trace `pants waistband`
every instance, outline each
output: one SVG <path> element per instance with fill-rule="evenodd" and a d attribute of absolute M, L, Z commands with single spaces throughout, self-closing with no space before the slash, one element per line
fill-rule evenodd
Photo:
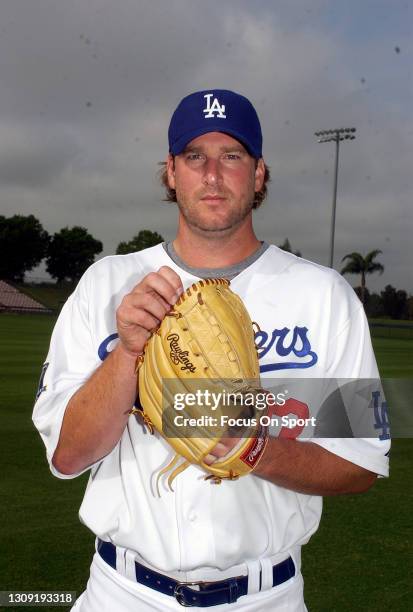
<path fill-rule="evenodd" d="M 155 571 L 135 561 L 135 578 L 137 582 L 162 593 L 175 598 L 183 607 L 209 607 L 225 603 L 234 603 L 239 597 L 248 593 L 248 575 L 238 576 L 216 581 L 198 581 L 186 582 L 178 581 L 164 574 Z M 295 576 L 295 567 L 292 557 L 288 558 L 277 564 L 272 566 L 272 587 L 278 586 Z M 97 538 L 97 552 L 107 564 L 116 570 L 116 561 L 117 555 L 116 548 L 112 543 L 103 541 Z M 261 576 L 259 585 L 261 588 Z"/>

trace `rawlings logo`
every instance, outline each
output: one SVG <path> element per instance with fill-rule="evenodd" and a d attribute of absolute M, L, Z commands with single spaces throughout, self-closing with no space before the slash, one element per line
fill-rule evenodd
<path fill-rule="evenodd" d="M 179 334 L 170 334 L 166 337 L 169 342 L 171 351 L 170 352 L 170 357 L 175 366 L 176 365 L 183 364 L 180 369 L 183 371 L 187 370 L 193 373 L 196 371 L 196 367 L 190 361 L 188 357 L 188 351 L 183 351 L 178 344 L 179 338 Z"/>
<path fill-rule="evenodd" d="M 263 438 L 259 438 L 258 441 L 257 445 L 255 447 L 248 456 L 248 462 L 252 464 L 254 464 L 257 459 L 258 456 L 260 455 L 264 445 L 265 440 Z"/>
<path fill-rule="evenodd" d="M 267 437 L 264 432 L 264 430 L 261 426 L 258 437 L 253 439 L 250 445 L 244 453 L 239 457 L 242 461 L 251 467 L 254 467 L 261 455 L 264 450 L 267 441 Z"/>

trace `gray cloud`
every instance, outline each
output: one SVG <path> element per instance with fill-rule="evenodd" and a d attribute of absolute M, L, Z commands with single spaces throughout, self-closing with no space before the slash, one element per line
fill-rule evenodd
<path fill-rule="evenodd" d="M 38 125 L 5 123 L 0 126 L 0 187 L 8 186 L 38 188 L 43 187 L 58 179 L 69 165 L 74 162 L 80 151 L 80 147 L 69 133 L 38 129 Z"/>
<path fill-rule="evenodd" d="M 0 190 L 3 214 L 36 214 L 50 233 L 65 225 L 83 224 L 105 244 L 105 255 L 114 252 L 117 244 L 143 228 L 157 230 L 167 238 L 174 237 L 177 216 L 174 206 L 161 203 L 162 191 L 155 178 L 156 164 L 167 152 L 166 134 L 170 115 L 179 100 L 192 90 L 221 86 L 241 91 L 253 100 L 263 123 L 265 156 L 273 175 L 269 199 L 254 217 L 259 237 L 279 244 L 286 236 L 307 258 L 327 263 L 333 174 L 333 144 L 318 144 L 313 134 L 318 129 L 356 125 L 358 139 L 341 147 L 336 236 L 336 265 L 345 253 L 382 248 L 385 274 L 368 282 L 371 288 L 381 288 L 388 282 L 413 292 L 410 268 L 412 134 L 411 97 L 411 32 L 408 28 L 410 3 L 376 3 L 382 19 L 370 15 L 369 32 L 363 30 L 367 9 L 353 0 L 344 8 L 355 17 L 350 21 L 336 3 L 328 1 L 268 3 L 230 0 L 226 2 L 121 0 L 116 5 L 108 0 L 61 2 L 50 0 L 3 0 L 0 6 Z"/>

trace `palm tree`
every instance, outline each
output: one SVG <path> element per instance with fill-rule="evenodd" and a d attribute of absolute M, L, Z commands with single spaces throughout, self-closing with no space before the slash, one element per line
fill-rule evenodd
<path fill-rule="evenodd" d="M 373 261 L 378 255 L 383 253 L 381 250 L 377 249 L 370 252 L 364 257 L 360 253 L 355 252 L 345 255 L 342 259 L 342 261 L 348 259 L 349 261 L 341 271 L 341 274 L 361 274 L 361 292 L 360 299 L 364 306 L 365 299 L 366 275 L 376 272 L 383 273 L 384 267 L 381 263 Z"/>

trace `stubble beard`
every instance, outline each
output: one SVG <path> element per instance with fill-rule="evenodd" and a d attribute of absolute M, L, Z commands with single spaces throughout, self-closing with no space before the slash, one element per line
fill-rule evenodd
<path fill-rule="evenodd" d="M 208 220 L 203 218 L 199 210 L 203 203 L 199 201 L 195 204 L 189 205 L 185 202 L 185 198 L 180 197 L 177 192 L 177 202 L 179 210 L 187 225 L 200 234 L 207 234 L 211 239 L 214 235 L 219 236 L 231 233 L 232 230 L 240 226 L 253 209 L 254 195 L 251 198 L 251 202 L 239 209 L 231 209 L 226 217 L 222 218 Z"/>

